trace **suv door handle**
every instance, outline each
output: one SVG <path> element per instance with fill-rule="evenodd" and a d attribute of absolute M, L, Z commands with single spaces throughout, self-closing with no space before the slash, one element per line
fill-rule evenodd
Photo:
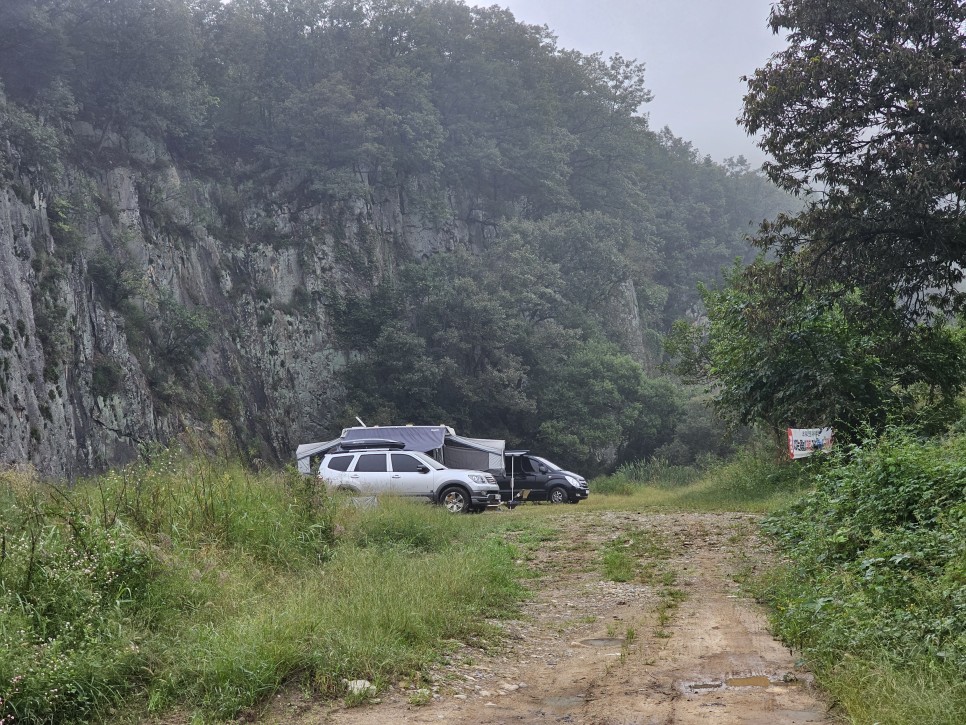
<path fill-rule="evenodd" d="M 399 474 L 394 474 L 390 477 L 395 478 L 401 478 L 401 475 Z"/>

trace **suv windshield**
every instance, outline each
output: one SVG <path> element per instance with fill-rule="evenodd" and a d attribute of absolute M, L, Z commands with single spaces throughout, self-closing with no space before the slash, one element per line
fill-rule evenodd
<path fill-rule="evenodd" d="M 429 467 L 434 470 L 444 470 L 446 467 L 423 453 L 414 451 L 407 451 L 408 454 L 418 458 Z"/>

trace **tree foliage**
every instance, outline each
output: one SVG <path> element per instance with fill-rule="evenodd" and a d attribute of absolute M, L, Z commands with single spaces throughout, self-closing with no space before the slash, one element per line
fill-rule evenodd
<path fill-rule="evenodd" d="M 941 323 L 910 326 L 900 309 L 871 306 L 858 288 L 846 290 L 836 286 L 825 294 L 796 292 L 797 270 L 786 273 L 783 265 L 760 260 L 746 269 L 734 268 L 724 289 L 703 291 L 708 318 L 706 324 L 679 323 L 667 346 L 678 359 L 678 369 L 688 380 L 710 384 L 718 410 L 736 423 L 760 425 L 778 431 L 786 427 L 818 427 L 835 424 L 846 435 L 870 424 L 880 426 L 908 415 L 930 416 L 923 409 L 950 409 L 966 380 L 966 371 L 960 361 L 966 353 L 966 337 L 959 328 Z"/>
<path fill-rule="evenodd" d="M 372 299 L 355 301 L 337 312 L 355 322 L 343 327 L 348 342 L 364 354 L 345 371 L 350 395 L 344 420 L 347 424 L 357 414 L 365 420 L 454 425 L 460 431 L 505 437 L 516 443 L 537 447 L 547 455 L 592 474 L 629 455 L 649 455 L 672 433 L 680 402 L 668 383 L 647 379 L 643 366 L 604 338 L 602 333 L 567 294 L 568 283 L 559 266 L 546 260 L 518 232 L 478 256 L 465 254 L 438 256 L 422 264 L 409 265 L 387 293 L 388 282 Z"/>
<path fill-rule="evenodd" d="M 850 2 L 830 3 L 818 0 L 783 0 L 773 6 L 769 24 L 775 32 L 787 32 L 789 45 L 749 79 L 742 120 L 749 133 L 762 133 L 761 147 L 775 159 L 764 166 L 770 178 L 787 190 L 808 195 L 804 211 L 763 226 L 760 243 L 785 255 L 802 254 L 804 271 L 814 279 L 858 285 L 888 306 L 897 298 L 915 315 L 958 307 L 962 301 L 956 287 L 962 280 L 966 254 L 966 114 L 966 84 L 962 83 L 966 59 L 966 5 L 956 0 Z"/>
<path fill-rule="evenodd" d="M 654 133 L 641 109 L 650 100 L 643 63 L 562 49 L 549 29 L 519 23 L 508 10 L 449 0 L 27 0 L 1 5 L 0 80 L 0 163 L 7 179 L 28 171 L 54 181 L 63 161 L 144 168 L 144 159 L 130 150 L 146 141 L 189 170 L 217 203 L 207 232 L 238 247 L 274 242 L 271 217 L 284 209 L 290 225 L 321 217 L 333 223 L 305 233 L 305 245 L 336 243 L 359 253 L 343 265 L 359 293 L 341 296 L 335 274 L 329 310 L 352 363 L 345 369 L 348 421 L 357 413 L 381 422 L 445 422 L 478 435 L 504 436 L 589 468 L 630 455 L 647 456 L 672 438 L 680 399 L 656 376 L 660 334 L 696 303 L 695 282 L 717 278 L 720 267 L 748 254 L 746 236 L 757 222 L 787 205 L 786 197 L 741 161 L 717 165 L 668 130 Z M 144 324 L 162 383 L 191 369 L 213 342 L 211 320 L 167 301 Z M 395 262 L 407 253 L 398 228 L 375 218 L 398 200 L 409 228 L 453 226 L 463 250 L 410 265 Z M 114 289 L 110 265 L 88 261 L 102 298 L 120 303 L 134 292 Z M 194 229 L 184 228 L 180 242 L 190 244 Z"/>

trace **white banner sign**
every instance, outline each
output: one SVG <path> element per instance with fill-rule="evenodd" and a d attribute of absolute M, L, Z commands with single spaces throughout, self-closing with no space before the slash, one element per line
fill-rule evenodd
<path fill-rule="evenodd" d="M 797 459 L 810 456 L 815 451 L 830 447 L 833 441 L 833 430 L 829 428 L 822 428 L 800 429 L 788 428 L 788 443 L 790 458 Z"/>

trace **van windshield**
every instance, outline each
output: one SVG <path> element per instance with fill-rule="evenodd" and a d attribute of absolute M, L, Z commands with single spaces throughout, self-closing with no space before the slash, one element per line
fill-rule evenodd
<path fill-rule="evenodd" d="M 535 456 L 530 456 L 531 460 L 538 464 L 541 464 L 547 467 L 548 470 L 552 471 L 556 471 L 563 470 L 555 464 L 544 458 L 539 457 Z"/>

